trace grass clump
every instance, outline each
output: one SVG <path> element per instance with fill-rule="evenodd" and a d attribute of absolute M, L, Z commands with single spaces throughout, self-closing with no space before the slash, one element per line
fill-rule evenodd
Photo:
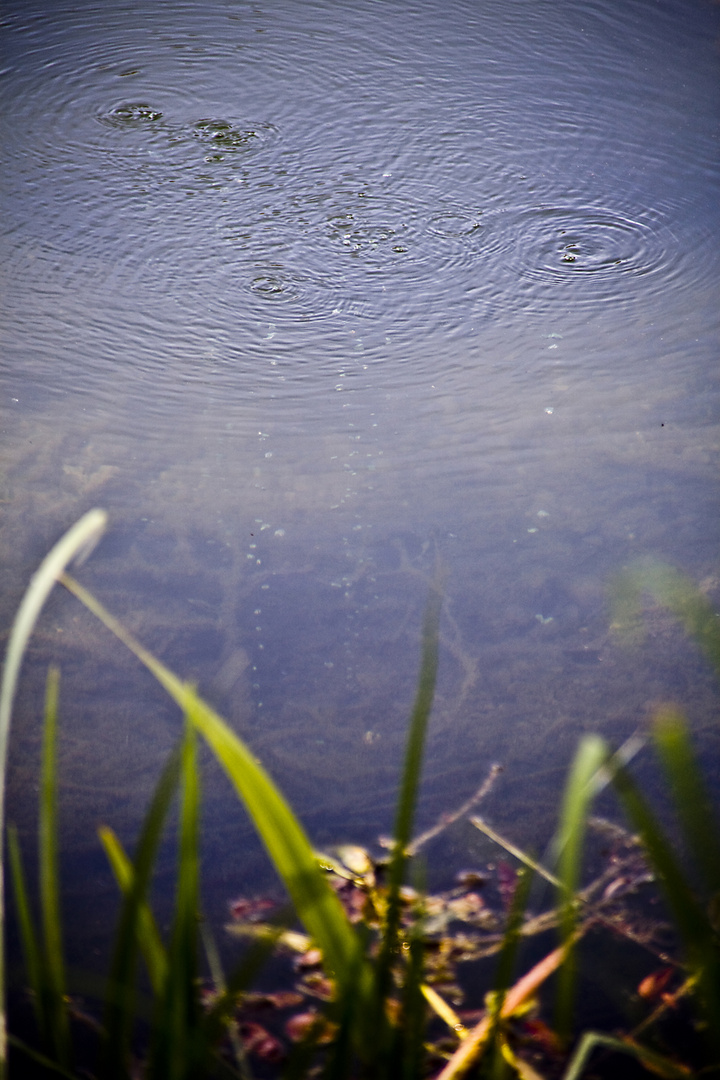
<path fill-rule="evenodd" d="M 464 1076 L 577 1079 L 600 1054 L 622 1052 L 649 1075 L 720 1075 L 720 842 L 684 718 L 676 709 L 659 710 L 650 732 L 683 834 L 683 855 L 670 843 L 626 766 L 639 744 L 635 739 L 616 753 L 597 735 L 583 738 L 568 776 L 550 867 L 514 846 L 477 815 L 469 819 L 521 865 L 500 863 L 496 904 L 482 899 L 480 874 L 466 874 L 452 890 L 430 896 L 408 886 L 409 866 L 427 841 L 476 807 L 495 781 L 496 766 L 470 801 L 413 839 L 413 821 L 438 662 L 440 589 L 433 586 L 425 613 L 419 681 L 410 721 L 393 837 L 381 855 L 348 845 L 334 854 L 317 854 L 284 797 L 247 746 L 200 696 L 143 647 L 93 596 L 67 574 L 67 567 L 103 530 L 106 517 L 95 510 L 75 525 L 43 562 L 23 600 L 10 637 L 0 700 L 0 770 L 3 774 L 13 698 L 24 651 L 45 599 L 58 579 L 139 658 L 176 702 L 184 717 L 183 733 L 162 772 L 131 859 L 108 826 L 98 832 L 122 896 L 115 943 L 102 1005 L 92 1023 L 97 1060 L 91 1075 L 116 1080 L 232 1076 L 250 1080 L 254 1059 L 284 1078 L 454 1080 Z M 59 673 L 51 668 L 47 687 L 39 817 L 40 925 L 33 920 L 17 833 L 8 829 L 8 857 L 38 1037 L 30 1044 L 9 1035 L 18 1071 L 30 1060 L 48 1075 L 88 1076 L 88 1065 L 74 1058 L 81 1013 L 67 988 L 64 971 L 58 878 L 55 754 Z M 263 903 L 237 900 L 230 930 L 249 943 L 238 969 L 226 976 L 200 912 L 198 737 L 207 742 L 242 800 L 287 891 L 302 931 L 266 919 Z M 663 968 L 650 970 L 639 989 L 649 1011 L 632 1031 L 575 1033 L 573 1025 L 578 945 L 590 930 L 620 935 L 663 957 Z M 716 664 L 719 657 L 717 624 L 692 585 L 675 574 L 643 569 L 619 582 L 620 621 L 636 623 L 642 594 L 649 590 L 676 613 Z M 180 801 L 174 919 L 164 941 L 148 901 L 153 870 L 169 810 L 177 794 Z M 657 876 L 683 948 L 677 958 L 667 956 L 632 910 L 637 890 Z M 479 1012 L 459 1011 L 458 965 L 497 956 L 493 986 Z M 252 986 L 268 955 L 285 950 L 298 957 L 294 988 L 261 995 Z M 664 1016 L 685 1004 L 699 1033 L 690 1054 L 657 1036 Z M 583 885 L 583 848 L 587 829 L 605 831 L 614 853 L 593 880 Z M 593 798 L 608 783 L 614 787 L 636 834 L 590 816 Z M 260 1001 L 275 1011 L 288 1010 L 289 1048 L 252 1016 Z M 537 915 L 526 910 L 535 875 L 553 884 L 556 902 Z M 524 943 L 552 931 L 559 937 L 533 964 L 524 964 Z M 1 953 L 0 1076 L 8 1071 L 3 962 Z M 552 1026 L 538 1006 L 542 989 L 552 976 L 555 1014 Z M 141 960 L 150 1004 L 140 992 Z"/>

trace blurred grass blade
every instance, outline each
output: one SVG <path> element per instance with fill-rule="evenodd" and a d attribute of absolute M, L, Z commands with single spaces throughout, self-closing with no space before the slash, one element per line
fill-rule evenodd
<path fill-rule="evenodd" d="M 146 815 L 138 842 L 131 876 L 123 854 L 109 829 L 100 832 L 101 838 L 117 878 L 128 877 L 130 886 L 125 892 L 117 928 L 106 996 L 103 1044 L 101 1048 L 101 1072 L 104 1078 L 125 1077 L 129 1070 L 130 1039 L 134 1013 L 137 952 L 144 939 L 147 949 L 145 956 L 153 987 L 156 991 L 163 986 L 167 969 L 167 961 L 158 936 L 147 930 L 149 913 L 147 898 L 153 868 L 167 814 L 179 781 L 182 749 L 178 745 L 165 765 Z"/>
<path fill-rule="evenodd" d="M 39 807 L 39 882 L 44 944 L 46 983 L 45 988 L 49 1043 L 48 1048 L 61 1066 L 70 1068 L 70 1037 L 66 1002 L 64 968 L 61 934 L 61 918 L 59 898 L 59 870 L 57 828 L 57 791 L 56 768 L 57 716 L 59 689 L 59 669 L 54 666 L 49 669 L 47 680 Z"/>
<path fill-rule="evenodd" d="M 160 993 L 164 985 L 167 974 L 167 960 L 165 948 L 153 915 L 146 901 L 142 901 L 138 906 L 137 931 L 139 946 L 144 958 L 153 991 L 156 994 Z M 119 887 L 126 896 L 133 890 L 135 883 L 135 872 L 132 862 L 124 850 L 119 840 L 112 830 L 104 826 L 97 831 Z"/>
<path fill-rule="evenodd" d="M 428 722 L 433 703 L 438 664 L 439 630 L 442 595 L 437 583 L 432 586 L 425 610 L 422 637 L 422 647 L 419 679 L 409 725 L 402 781 L 397 806 L 394 836 L 396 861 L 402 862 L 411 839 L 413 822 L 422 767 L 425 742 Z"/>
<path fill-rule="evenodd" d="M 596 736 L 585 736 L 581 741 L 567 780 L 561 812 L 557 841 L 557 848 L 559 852 L 558 871 L 561 886 L 558 892 L 561 937 L 568 953 L 558 978 L 556 1005 L 557 1031 L 562 1039 L 570 1035 L 575 979 L 575 959 L 572 943 L 577 921 L 577 904 L 576 897 L 582 865 L 582 853 L 589 805 L 596 791 L 596 776 L 609 754 L 604 741 Z"/>
<path fill-rule="evenodd" d="M 712 894 L 720 894 L 720 832 L 691 743 L 685 719 L 678 709 L 663 707 L 655 714 L 652 733 L 654 743 L 670 786 L 677 814 L 682 826 L 688 846 L 705 879 L 705 883 Z"/>
<path fill-rule="evenodd" d="M 611 591 L 614 628 L 630 640 L 637 639 L 641 627 L 642 593 L 648 592 L 656 602 L 668 608 L 683 625 L 687 633 L 694 639 L 713 665 L 716 673 L 720 678 L 720 624 L 713 606 L 692 580 L 672 567 L 656 561 L 649 561 L 625 570 L 615 578 Z"/>
<path fill-rule="evenodd" d="M 379 1040 L 385 1021 L 385 1000 L 391 986 L 391 966 L 397 947 L 397 940 L 401 914 L 400 890 L 403 883 L 407 852 L 411 839 L 428 722 L 433 703 L 438 665 L 439 627 L 442 599 L 439 582 L 435 581 L 431 589 L 426 606 L 423 625 L 420 672 L 409 726 L 401 785 L 397 805 L 394 835 L 394 845 L 388 876 L 388 900 L 383 939 L 376 971 L 376 1010 L 377 1036 Z"/>
<path fill-rule="evenodd" d="M 716 1053 L 720 1055 L 720 955 L 718 951 L 716 932 L 707 913 L 695 897 L 683 868 L 677 859 L 650 809 L 633 780 L 624 768 L 618 767 L 613 770 L 614 784 L 629 817 L 640 836 L 650 861 L 659 879 L 686 950 L 691 972 L 697 975 L 697 996 L 707 1024 L 707 1033 Z"/>
<path fill-rule="evenodd" d="M 238 1000 L 238 992 L 249 984 L 244 980 L 239 988 L 234 982 L 232 991 L 228 987 L 216 941 L 206 920 L 201 918 L 199 926 L 202 943 L 215 992 L 214 1000 L 206 1012 L 204 1022 L 208 1045 L 215 1046 L 225 1033 L 230 1043 L 236 1067 L 242 1080 L 250 1080 L 246 1054 L 239 1032 L 239 1025 L 235 1017 Z M 241 970 L 233 974 L 234 979 L 251 979 L 255 977 L 277 942 L 277 938 L 260 943 L 256 943 L 255 950 L 251 948 Z M 258 949 L 258 944 L 264 946 L 262 951 Z M 246 963 L 252 957 L 251 964 Z"/>
<path fill-rule="evenodd" d="M 86 514 L 68 530 L 47 555 L 33 576 L 17 611 L 9 636 L 0 691 L 0 844 L 4 837 L 5 787 L 8 743 L 13 704 L 21 665 L 28 642 L 46 599 L 65 569 L 75 558 L 86 555 L 102 534 L 107 520 L 106 512 L 96 509 Z M 3 867 L 0 858 L 0 1080 L 5 1076 L 7 1068 L 7 1034 L 5 1004 L 4 901 Z"/>
<path fill-rule="evenodd" d="M 10 868 L 22 946 L 25 959 L 26 974 L 33 997 L 33 1004 L 39 1032 L 44 1044 L 47 1040 L 46 1024 L 43 1009 L 43 980 L 41 946 L 33 920 L 28 897 L 17 830 L 14 826 L 9 826 L 7 839 Z"/>
<path fill-rule="evenodd" d="M 523 919 L 529 896 L 533 873 L 524 870 L 518 872 L 507 923 L 493 981 L 492 1002 L 489 1012 L 490 1021 L 487 1036 L 488 1044 L 495 1043 L 495 1052 L 498 1053 L 497 1037 L 500 1020 L 502 1015 L 511 981 L 520 941 L 520 935 Z"/>
<path fill-rule="evenodd" d="M 180 680 L 132 637 L 112 615 L 86 590 L 66 574 L 61 580 L 141 661 L 151 671 L 204 737 L 223 766 L 238 794 L 243 801 L 268 852 L 289 893 L 299 917 L 322 952 L 328 969 L 345 986 L 358 974 L 362 996 L 370 992 L 370 971 L 366 961 L 360 961 L 359 939 L 348 919 L 340 902 L 317 865 L 313 850 L 302 827 L 275 785 L 248 748 L 232 730 L 197 694 L 194 689 Z"/>
<path fill-rule="evenodd" d="M 159 1002 L 148 1074 L 161 1080 L 181 1080 L 201 1073 L 201 1064 L 206 1058 L 201 1017 L 198 980 L 199 865 L 198 860 L 200 787 L 196 756 L 196 737 L 194 728 L 187 722 L 181 752 L 182 796 L 178 834 L 177 878 L 173 926 L 168 954 L 167 978 Z"/>
<path fill-rule="evenodd" d="M 635 1057 L 643 1065 L 655 1075 L 672 1080 L 683 1080 L 693 1075 L 692 1070 L 638 1044 L 599 1033 L 587 1031 L 582 1036 L 562 1076 L 562 1080 L 579 1080 L 594 1049 L 598 1047 Z"/>
<path fill-rule="evenodd" d="M 21 1040 L 14 1036 L 10 1035 L 8 1039 L 9 1044 L 17 1050 L 24 1054 L 30 1059 L 43 1067 L 43 1077 L 46 1071 L 51 1074 L 63 1077 L 67 1080 L 77 1080 L 77 1073 L 72 1072 L 53 1061 L 45 1055 L 33 1048 L 27 1045 Z"/>

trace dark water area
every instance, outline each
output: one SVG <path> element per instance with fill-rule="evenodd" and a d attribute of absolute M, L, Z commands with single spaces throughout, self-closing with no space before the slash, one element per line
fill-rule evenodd
<path fill-rule="evenodd" d="M 388 830 L 417 667 L 423 607 L 437 559 L 446 573 L 440 668 L 419 815 L 423 828 L 470 796 L 495 760 L 505 769 L 484 812 L 518 842 L 542 850 L 551 835 L 564 774 L 581 733 L 596 730 L 618 745 L 667 698 L 687 708 L 711 782 L 720 780 L 716 685 L 694 647 L 661 611 L 650 612 L 646 644 L 631 654 L 609 634 L 608 580 L 635 557 L 656 556 L 688 572 L 710 597 L 719 598 L 718 530 L 720 9 L 705 0 L 372 2 L 10 3 L 2 12 L 3 259 L 1 613 L 6 628 L 30 575 L 62 530 L 95 504 L 109 510 L 110 530 L 79 576 L 144 642 L 227 716 L 277 779 L 318 844 L 369 843 Z M 9 813 L 31 846 L 44 675 L 52 659 L 62 666 L 61 799 L 71 953 L 104 946 L 113 888 L 94 830 L 107 822 L 130 844 L 180 722 L 164 695 L 67 594 L 56 592 L 42 617 L 24 671 L 11 742 Z M 208 763 L 206 794 L 206 907 L 220 921 L 232 895 L 277 887 L 250 827 L 219 772 Z M 460 866 L 491 858 L 489 841 L 460 825 L 432 850 L 431 871 L 441 883 Z M 172 844 L 161 861 L 160 890 L 172 877 Z"/>

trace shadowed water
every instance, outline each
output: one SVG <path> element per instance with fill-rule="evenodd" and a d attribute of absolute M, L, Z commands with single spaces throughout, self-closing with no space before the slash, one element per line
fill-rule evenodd
<path fill-rule="evenodd" d="M 669 620 L 655 611 L 644 650 L 630 656 L 611 639 L 605 589 L 610 575 L 637 555 L 653 554 L 680 566 L 717 597 L 718 211 L 719 11 L 702 0 L 503 3 L 283 2 L 226 3 L 6 4 L 3 11 L 4 283 L 2 531 L 4 626 L 38 560 L 64 529 L 92 504 L 108 508 L 111 529 L 81 575 L 109 607 L 232 720 L 280 782 L 318 842 L 368 841 L 387 830 L 418 657 L 422 608 L 437 559 L 447 572 L 440 674 L 420 815 L 424 825 L 471 794 L 495 759 L 506 765 L 487 814 L 539 849 L 548 839 L 565 768 L 581 731 L 596 730 L 620 742 L 668 696 L 688 706 L 712 774 L 717 777 L 716 690 L 702 661 Z M 50 658 L 63 666 L 62 798 L 73 908 L 101 935 L 107 908 L 90 897 L 113 893 L 93 831 L 101 820 L 132 837 L 179 720 L 146 676 L 64 595 L 56 595 L 42 620 L 23 683 L 13 734 L 10 814 L 27 830 L 32 820 L 43 678 Z M 229 895 L 268 881 L 264 863 L 226 787 L 213 772 L 207 786 L 208 906 L 219 913 Z M 446 837 L 437 873 L 487 856 L 487 841 L 459 830 Z"/>

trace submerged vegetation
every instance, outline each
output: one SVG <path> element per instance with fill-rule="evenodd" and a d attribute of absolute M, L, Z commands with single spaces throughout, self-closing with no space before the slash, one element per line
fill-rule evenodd
<path fill-rule="evenodd" d="M 414 812 L 438 662 L 440 588 L 432 587 L 425 614 L 419 682 L 410 720 L 393 835 L 376 854 L 348 845 L 332 853 L 317 853 L 282 795 L 243 741 L 198 695 L 142 646 L 66 569 L 102 534 L 106 515 L 92 510 L 50 552 L 30 584 L 10 634 L 0 699 L 0 785 L 4 778 L 10 718 L 22 658 L 42 606 L 59 580 L 152 672 L 185 715 L 184 730 L 158 781 L 132 858 L 108 826 L 99 835 L 122 896 L 114 949 L 103 995 L 83 1002 L 68 987 L 64 966 L 58 876 L 56 750 L 59 672 L 48 675 L 39 805 L 39 926 L 35 923 L 17 832 L 8 828 L 8 860 L 36 1030 L 24 1039 L 5 1029 L 5 962 L 1 952 L 0 1070 L 37 1075 L 170 1078 L 270 1075 L 288 1077 L 457 1080 L 464 1076 L 546 1078 L 617 1074 L 618 1053 L 635 1063 L 636 1074 L 675 1077 L 720 1075 L 720 836 L 683 715 L 675 707 L 658 708 L 648 735 L 638 734 L 615 752 L 599 736 L 586 736 L 580 743 L 566 783 L 555 839 L 543 861 L 519 849 L 474 812 L 495 782 L 495 765 L 473 797 L 420 836 L 413 835 Z M 234 900 L 229 931 L 246 944 L 239 968 L 226 976 L 212 935 L 200 916 L 198 737 L 208 743 L 242 800 L 287 890 L 297 922 L 259 898 Z M 583 1030 L 578 954 L 588 940 L 632 942 L 648 956 L 634 996 L 635 1016 L 621 1031 Z M 652 564 L 624 573 L 616 583 L 616 629 L 636 633 L 647 591 L 681 620 L 720 673 L 720 626 L 707 600 L 681 574 Z M 494 871 L 465 871 L 450 891 L 429 895 L 422 889 L 419 853 L 428 842 L 463 815 L 502 851 Z M 172 928 L 163 938 L 149 902 L 153 868 L 169 809 L 179 791 L 178 862 Z M 680 836 L 671 841 L 628 769 L 629 761 L 649 740 L 661 763 Z M 466 966 L 494 956 L 491 991 L 467 1010 L 461 986 Z M 255 987 L 264 962 L 278 953 L 292 955 L 292 986 L 261 994 Z M 592 801 L 606 787 L 613 786 L 631 829 L 592 815 Z M 599 838 L 600 857 L 589 882 L 583 876 L 586 835 Z M 663 894 L 673 933 L 647 899 L 657 886 Z M 531 914 L 538 883 L 552 889 L 552 898 Z"/>

